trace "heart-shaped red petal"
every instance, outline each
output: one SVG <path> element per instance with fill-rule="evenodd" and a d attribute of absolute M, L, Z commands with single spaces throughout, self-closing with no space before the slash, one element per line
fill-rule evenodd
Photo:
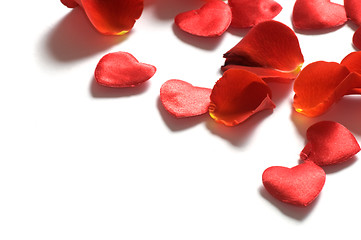
<path fill-rule="evenodd" d="M 334 3 L 329 0 L 296 0 L 293 10 L 292 19 L 294 27 L 298 29 L 308 30 L 313 29 L 322 29 L 335 27 L 340 26 L 346 23 L 348 19 L 347 18 L 345 9 L 342 5 Z"/>
<path fill-rule="evenodd" d="M 200 115 L 208 112 L 208 108 L 210 103 L 210 99 L 211 89 L 208 88 L 196 87 L 184 81 L 180 80 L 173 79 L 167 81 L 161 86 L 160 93 L 160 99 L 162 103 L 166 110 L 174 116 L 178 118 L 189 117 Z"/>
<path fill-rule="evenodd" d="M 346 12 L 347 16 L 355 23 L 359 26 L 361 26 L 361 1 L 359 0 L 344 0 L 344 5 Z"/>
<path fill-rule="evenodd" d="M 279 166 L 275 166 L 268 168 L 263 172 L 262 179 L 264 187 L 272 196 L 281 201 L 290 204 L 298 206 L 307 206 L 319 195 L 324 185 L 326 179 L 326 175 L 323 169 L 312 162 L 308 161 L 292 168 L 288 168 Z"/>
<path fill-rule="evenodd" d="M 156 71 L 156 67 L 152 65 L 139 62 L 134 56 L 129 53 L 125 52 L 114 52 L 106 55 L 101 58 L 95 70 L 95 78 L 98 83 L 105 86 L 110 87 L 120 88 L 127 87 L 134 87 L 150 79 L 154 75 Z"/>
<path fill-rule="evenodd" d="M 357 141 L 350 131 L 345 127 L 337 122 L 327 121 L 323 121 L 315 124 L 308 128 L 307 132 L 307 136 L 308 142 L 300 154 L 301 159 L 305 161 L 311 161 L 320 166 L 323 166 L 337 164 L 345 161 L 349 159 L 353 156 L 360 151 L 360 147 Z"/>
<path fill-rule="evenodd" d="M 360 50 L 361 50 L 361 27 L 359 27 L 355 32 L 353 36 L 353 42 L 354 46 Z"/>
<path fill-rule="evenodd" d="M 360 86 L 354 74 L 350 74 L 350 71 L 343 65 L 333 62 L 328 62 L 318 61 L 310 64 L 304 68 L 294 82 L 294 91 L 295 93 L 293 106 L 296 111 L 310 117 L 315 117 L 325 112 L 336 102 L 353 88 Z"/>
<path fill-rule="evenodd" d="M 228 0 L 228 3 L 231 8 L 232 12 L 232 19 L 231 26 L 239 28 L 247 28 L 252 27 L 259 23 L 264 21 L 271 20 L 279 14 L 282 10 L 282 6 L 276 2 L 272 0 Z"/>
<path fill-rule="evenodd" d="M 359 52 L 353 52 L 347 55 L 341 62 L 342 65 L 346 66 L 349 70 L 349 71 L 353 73 L 352 76 L 353 77 L 355 78 L 355 84 L 359 83 L 358 86 L 350 90 L 347 94 L 361 94 L 361 51 L 357 51 Z"/>
<path fill-rule="evenodd" d="M 121 35 L 126 33 L 130 31 L 138 18 L 141 16 L 143 9 L 144 5 L 143 0 L 101 0 L 103 1 L 95 0 L 61 0 L 63 4 L 69 7 L 76 7 L 78 3 L 78 5 L 83 8 L 86 14 L 93 25 L 100 33 L 108 35 Z"/>
<path fill-rule="evenodd" d="M 175 18 L 175 24 L 182 30 L 193 35 L 205 37 L 214 37 L 222 35 L 228 28 L 231 22 L 232 18 L 232 13 L 229 5 L 220 0 L 215 0 L 205 3 L 199 10 L 193 10 L 185 12 L 178 14 Z"/>
<path fill-rule="evenodd" d="M 228 126 L 234 126 L 244 121 L 256 113 L 263 110 L 276 108 L 271 99 L 271 91 L 267 84 L 263 80 L 253 73 L 239 69 L 231 69 L 226 71 L 220 79 L 216 83 L 212 91 L 211 97 L 211 103 L 209 109 L 210 116 L 218 122 L 220 122 Z"/>
<path fill-rule="evenodd" d="M 270 78 L 275 78 L 274 73 L 279 72 L 279 79 L 286 73 L 288 79 L 290 74 L 295 78 L 299 72 L 304 61 L 297 37 L 291 28 L 281 23 L 273 20 L 271 21 L 266 21 L 258 24 L 250 30 L 246 36 L 235 46 L 223 55 L 226 59 L 225 64 L 222 69 L 226 70 L 228 65 L 234 65 L 270 69 L 271 73 Z M 267 78 L 267 76 L 262 76 L 263 78 Z M 253 72 L 257 74 L 257 70 Z"/>

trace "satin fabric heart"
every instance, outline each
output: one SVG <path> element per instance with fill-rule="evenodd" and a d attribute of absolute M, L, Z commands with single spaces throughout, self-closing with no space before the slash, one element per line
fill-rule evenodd
<path fill-rule="evenodd" d="M 130 87 L 134 87 L 150 79 L 154 75 L 156 71 L 156 67 L 152 65 L 144 63 L 140 63 L 134 56 L 129 53 L 125 52 L 113 52 L 115 53 L 110 53 L 102 57 L 96 67 L 94 75 L 96 80 L 99 84 L 104 86 L 117 88 Z"/>
<path fill-rule="evenodd" d="M 293 10 L 292 19 L 293 24 L 296 29 L 308 30 L 330 28 L 340 26 L 347 22 L 347 18 L 345 9 L 342 5 L 334 3 L 329 0 L 296 0 Z"/>
<path fill-rule="evenodd" d="M 298 206 L 308 206 L 313 201 L 314 201 L 321 191 L 324 185 L 326 178 L 326 174 L 322 168 L 312 162 L 309 161 L 291 168 L 279 166 L 275 166 L 268 168 L 263 172 L 262 181 L 265 188 L 271 195 L 282 202 Z"/>
<path fill-rule="evenodd" d="M 173 79 L 167 81 L 161 86 L 160 93 L 160 99 L 164 107 L 169 113 L 178 118 L 190 117 L 200 115 L 208 112 L 208 108 L 210 103 L 210 99 L 211 89 L 199 87 L 196 87 L 182 80 Z"/>
<path fill-rule="evenodd" d="M 337 164 L 345 161 L 349 159 L 353 156 L 360 151 L 360 147 L 356 139 L 350 131 L 342 125 L 336 122 L 328 121 L 323 121 L 315 124 L 310 127 L 307 131 L 307 136 L 308 142 L 300 154 L 301 159 L 305 161 L 311 161 L 320 166 L 323 166 Z"/>
<path fill-rule="evenodd" d="M 214 0 L 206 3 L 198 10 L 193 10 L 181 13 L 176 16 L 174 21 L 177 26 L 182 30 L 193 35 L 205 37 L 216 37 L 222 35 L 228 28 L 232 20 L 232 13 L 229 5 L 220 0 Z"/>

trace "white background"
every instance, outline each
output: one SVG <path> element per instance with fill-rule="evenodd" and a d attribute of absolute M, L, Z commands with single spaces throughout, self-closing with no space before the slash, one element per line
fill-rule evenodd
<path fill-rule="evenodd" d="M 331 120 L 341 122 L 361 141 L 361 98 L 345 97 L 327 113 L 313 120 L 292 111 L 292 84 L 275 83 L 271 85 L 276 105 L 274 111 L 263 111 L 235 128 L 218 125 L 207 115 L 186 119 L 175 119 L 166 112 L 159 101 L 159 87 L 168 79 L 180 79 L 198 86 L 211 88 L 221 76 L 220 67 L 224 62 L 222 55 L 242 39 L 247 30 L 231 29 L 219 38 L 207 39 L 191 36 L 182 32 L 173 25 L 174 15 L 184 11 L 199 8 L 201 3 L 195 0 L 145 0 L 146 5 L 142 16 L 130 33 L 121 37 L 102 36 L 95 31 L 81 9 L 68 9 L 57 0 L 21 1 L 2 1 L 0 19 L 1 35 L 0 140 L 0 239 L 74 240 L 85 239 L 159 240 L 268 239 L 304 239 L 329 238 L 360 239 L 361 193 L 360 162 L 355 158 L 338 166 L 324 168 L 327 174 L 326 183 L 320 196 L 309 207 L 301 208 L 284 204 L 272 198 L 262 187 L 261 175 L 266 168 L 277 165 L 291 167 L 298 164 L 300 152 L 305 144 L 305 132 L 310 125 L 321 120 Z M 145 85 L 133 89 L 111 89 L 99 86 L 94 82 L 93 75 L 96 64 L 103 55 L 115 51 L 131 52 L 138 60 L 156 66 L 158 71 Z M 351 41 L 355 26 L 348 23 L 342 27 L 328 31 L 297 32 L 306 65 L 317 60 L 340 62 L 348 53 L 354 51 Z M 292 27 L 290 18 L 294 1 L 278 0 L 284 9 L 275 19 Z"/>

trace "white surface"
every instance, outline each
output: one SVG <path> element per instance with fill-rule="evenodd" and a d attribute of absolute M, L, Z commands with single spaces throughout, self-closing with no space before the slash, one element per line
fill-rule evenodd
<path fill-rule="evenodd" d="M 159 88 L 166 80 L 174 78 L 187 81 L 197 86 L 212 87 L 221 75 L 219 69 L 225 60 L 221 56 L 239 41 L 246 32 L 232 29 L 218 39 L 204 39 L 190 36 L 173 27 L 173 18 L 177 13 L 199 7 L 200 3 L 193 0 L 148 0 L 142 16 L 131 33 L 123 37 L 102 36 L 96 32 L 80 9 L 69 10 L 56 0 L 24 1 L 4 1 L 1 6 L 0 23 L 2 31 L 0 50 L 1 55 L 0 120 L 0 239 L 75 240 L 82 239 L 167 240 L 184 239 L 193 240 L 208 239 L 304 239 L 329 238 L 360 239 L 359 219 L 361 215 L 360 163 L 356 158 L 343 165 L 326 168 L 327 176 L 325 187 L 317 200 L 307 208 L 293 207 L 274 200 L 262 187 L 261 174 L 267 167 L 278 165 L 290 167 L 298 164 L 298 155 L 305 143 L 305 131 L 312 123 L 322 120 L 338 121 L 347 127 L 361 140 L 360 98 L 345 98 L 320 118 L 310 119 L 292 112 L 292 84 L 272 84 L 276 108 L 273 113 L 266 111 L 258 114 L 239 126 L 231 128 L 219 125 L 207 116 L 178 120 L 170 116 L 159 103 Z M 156 65 L 157 73 L 146 85 L 135 89 L 109 89 L 94 84 L 93 71 L 101 56 L 113 51 L 126 51 L 132 53 L 139 61 Z M 305 59 L 305 65 L 316 60 L 339 61 L 354 49 L 351 43 L 354 27 L 348 24 L 336 30 L 311 33 L 297 33 Z M 278 0 L 284 9 L 275 19 L 292 27 L 290 18 L 294 1 Z"/>

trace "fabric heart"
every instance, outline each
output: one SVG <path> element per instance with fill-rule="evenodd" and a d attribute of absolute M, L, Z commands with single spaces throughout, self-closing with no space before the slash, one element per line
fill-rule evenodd
<path fill-rule="evenodd" d="M 128 87 L 134 87 L 150 79 L 154 75 L 156 71 L 156 67 L 152 65 L 139 62 L 134 56 L 129 53 L 125 52 L 113 52 L 115 53 L 110 53 L 102 57 L 97 66 L 95 70 L 95 78 L 98 83 L 104 86 L 111 87 L 119 88 Z"/>
<path fill-rule="evenodd" d="M 308 161 L 292 168 L 278 166 L 274 166 L 266 169 L 263 173 L 262 178 L 263 184 L 265 188 L 272 196 L 281 201 L 290 204 L 298 206 L 307 206 L 319 195 L 324 185 L 326 179 L 326 175 L 323 169 L 312 162 Z"/>
<path fill-rule="evenodd" d="M 205 3 L 201 8 L 197 10 L 193 10 L 178 14 L 175 18 L 175 24 L 182 30 L 188 33 L 199 36 L 208 37 L 214 37 L 222 35 L 228 28 L 232 20 L 232 13 L 229 5 L 220 0 L 215 0 Z"/>
<path fill-rule="evenodd" d="M 336 122 L 328 121 L 323 121 L 315 124 L 310 127 L 307 131 L 307 136 L 308 142 L 300 154 L 301 159 L 305 161 L 311 161 L 320 166 L 323 166 L 335 164 L 343 162 L 349 159 L 353 156 L 360 151 L 360 147 L 357 141 L 350 131 L 342 125 Z"/>
<path fill-rule="evenodd" d="M 182 80 L 173 79 L 169 80 L 162 85 L 160 91 L 160 99 L 162 103 L 166 110 L 174 116 L 178 118 L 190 117 L 200 115 L 208 112 L 208 108 L 210 104 L 210 99 L 211 89 L 199 87 L 196 87 Z"/>
<path fill-rule="evenodd" d="M 329 0 L 297 0 L 294 5 L 292 19 L 294 27 L 298 29 L 308 30 L 313 29 L 319 29 L 330 28 L 340 26 L 346 23 L 347 19 L 346 12 L 344 6 L 334 3 Z"/>

